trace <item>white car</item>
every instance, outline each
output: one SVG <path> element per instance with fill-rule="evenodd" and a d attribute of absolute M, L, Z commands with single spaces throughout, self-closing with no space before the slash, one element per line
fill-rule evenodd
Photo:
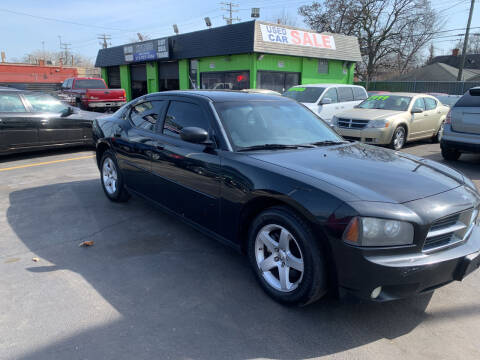
<path fill-rule="evenodd" d="M 308 85 L 301 85 L 295 86 L 287 90 L 283 95 L 296 100 L 305 105 L 324 120 L 330 124 L 333 117 L 337 114 L 352 109 L 368 97 L 366 90 L 361 86 L 353 85 L 331 84 L 310 84 Z"/>

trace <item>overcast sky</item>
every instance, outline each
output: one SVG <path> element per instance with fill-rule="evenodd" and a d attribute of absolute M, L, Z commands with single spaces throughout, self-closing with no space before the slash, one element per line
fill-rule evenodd
<path fill-rule="evenodd" d="M 136 37 L 138 31 L 154 38 L 173 34 L 172 24 L 178 24 L 179 30 L 184 33 L 205 28 L 204 17 L 209 15 L 214 26 L 225 25 L 222 15 L 227 14 L 221 10 L 220 0 L 59 0 L 0 0 L 0 50 L 6 52 L 7 60 L 20 59 L 26 54 L 32 51 L 42 49 L 42 40 L 47 51 L 59 51 L 59 35 L 64 43 L 70 43 L 73 51 L 94 59 L 100 46 L 96 37 L 103 32 L 112 36 L 112 46 L 123 44 Z M 286 11 L 291 18 L 296 18 L 297 26 L 304 27 L 302 20 L 297 14 L 297 7 L 312 1 L 298 0 L 237 0 L 236 14 L 243 21 L 250 20 L 250 8 L 255 6 L 261 9 L 261 19 L 272 21 Z M 444 30 L 465 28 L 467 20 L 470 0 L 433 0 L 434 7 L 440 11 L 441 20 L 445 21 Z M 450 38 L 438 38 L 434 43 L 437 55 L 449 53 L 455 41 Z M 473 27 L 480 26 L 480 3 L 477 2 L 472 23 Z M 463 33 L 461 30 L 437 35 L 442 36 Z M 472 31 L 479 33 L 480 28 Z"/>

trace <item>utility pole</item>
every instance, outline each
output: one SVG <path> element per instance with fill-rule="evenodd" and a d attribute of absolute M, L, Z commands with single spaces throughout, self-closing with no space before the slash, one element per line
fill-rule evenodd
<path fill-rule="evenodd" d="M 102 45 L 102 48 L 105 49 L 108 47 L 108 43 L 107 41 L 111 40 L 111 36 L 107 34 L 99 34 L 97 38 L 98 39 L 103 41 L 99 44 Z"/>
<path fill-rule="evenodd" d="M 466 58 L 466 54 L 468 46 L 468 42 L 470 29 L 472 17 L 473 16 L 474 4 L 475 0 L 471 0 L 471 4 L 470 9 L 469 16 L 466 29 L 463 47 L 462 55 L 459 68 L 458 74 L 457 81 L 462 81 L 463 70 L 464 68 Z"/>
<path fill-rule="evenodd" d="M 227 25 L 231 25 L 233 22 L 234 21 L 240 21 L 240 18 L 236 17 L 237 18 L 233 18 L 233 14 L 234 12 L 238 12 L 238 10 L 235 10 L 234 7 L 238 7 L 240 5 L 235 3 L 229 2 L 222 2 L 219 4 L 227 6 L 226 7 L 221 9 L 222 11 L 226 11 L 230 14 L 229 15 L 228 17 L 223 16 L 223 19 L 226 20 Z"/>
<path fill-rule="evenodd" d="M 63 55 L 65 60 L 64 65 L 67 65 L 68 61 L 69 47 L 72 45 L 69 43 L 63 43 L 61 39 L 61 36 L 57 36 L 59 37 L 59 43 L 61 51 L 63 50 L 64 54 Z M 72 67 L 73 65 L 73 56 L 72 58 Z"/>

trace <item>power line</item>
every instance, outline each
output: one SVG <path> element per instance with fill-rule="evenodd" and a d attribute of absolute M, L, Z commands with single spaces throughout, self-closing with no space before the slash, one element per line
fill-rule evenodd
<path fill-rule="evenodd" d="M 111 36 L 104 33 L 98 35 L 97 39 L 102 40 L 102 42 L 100 42 L 100 45 L 102 45 L 102 48 L 105 49 L 108 47 L 108 43 L 107 41 L 111 40 Z"/>
<path fill-rule="evenodd" d="M 475 0 L 471 0 L 471 4 L 470 7 L 468 20 L 464 40 L 462 55 L 459 68 L 458 74 L 457 81 L 462 81 L 462 75 L 465 62 L 466 58 L 466 53 L 468 48 L 468 44 L 470 28 L 473 14 Z"/>
<path fill-rule="evenodd" d="M 233 14 L 234 12 L 238 12 L 240 10 L 236 10 L 232 8 L 237 7 L 240 5 L 235 3 L 229 2 L 222 2 L 219 4 L 224 5 L 228 8 L 224 8 L 220 9 L 223 11 L 227 11 L 229 14 L 229 16 L 227 17 L 223 16 L 224 20 L 226 20 L 227 25 L 231 25 L 233 22 L 234 21 L 240 21 L 241 19 L 237 17 L 235 18 L 233 18 Z"/>

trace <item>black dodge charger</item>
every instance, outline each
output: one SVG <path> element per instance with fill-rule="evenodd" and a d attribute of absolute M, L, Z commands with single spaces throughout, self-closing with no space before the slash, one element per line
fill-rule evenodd
<path fill-rule="evenodd" d="M 330 289 L 338 290 L 339 296 L 350 295 L 382 302 L 428 292 L 455 280 L 460 280 L 480 266 L 480 233 L 476 225 L 480 196 L 472 182 L 460 173 L 436 162 L 378 147 L 346 142 L 313 113 L 293 100 L 276 96 L 223 91 L 175 91 L 147 95 L 128 103 L 111 116 L 95 120 L 92 129 L 104 193 L 111 201 L 126 201 L 132 193 L 146 198 L 211 236 L 247 254 L 259 282 L 268 294 L 282 303 L 303 305 L 319 299 Z"/>

